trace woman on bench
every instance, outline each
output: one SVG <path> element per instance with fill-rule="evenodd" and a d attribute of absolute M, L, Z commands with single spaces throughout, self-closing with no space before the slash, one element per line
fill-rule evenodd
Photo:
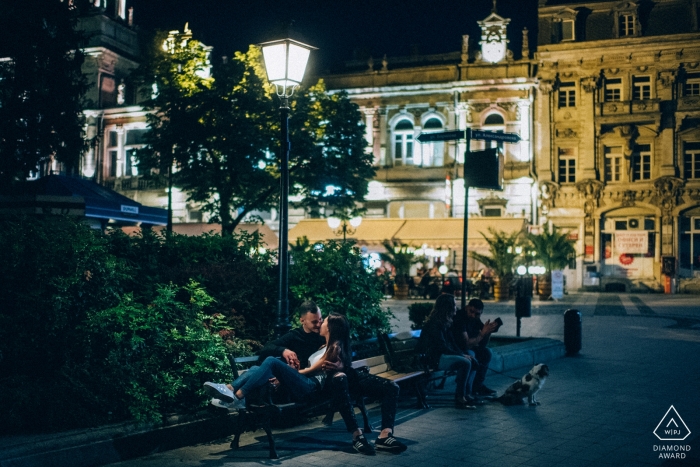
<path fill-rule="evenodd" d="M 321 325 L 320 334 L 326 341 L 326 346 L 309 357 L 309 367 L 298 370 L 277 358 L 269 357 L 257 368 L 248 372 L 253 374 L 248 375 L 240 387 L 231 389 L 227 385 L 208 382 L 204 384 L 205 389 L 211 396 L 231 404 L 233 408 L 245 408 L 245 396 L 250 393 L 267 385 L 270 379 L 276 378 L 286 389 L 289 395 L 297 402 L 312 397 L 318 397 L 325 386 L 330 386 L 333 390 L 333 397 L 349 432 L 353 433 L 353 448 L 362 454 L 375 455 L 374 447 L 367 441 L 357 423 L 350 400 L 346 374 L 338 368 L 351 368 L 351 355 L 349 343 L 349 323 L 346 317 L 332 312 Z M 332 377 L 332 381 L 326 380 Z"/>
<path fill-rule="evenodd" d="M 461 409 L 476 409 L 475 402 L 471 397 L 471 386 L 476 373 L 472 369 L 472 356 L 462 352 L 455 342 L 450 328 L 457 309 L 454 295 L 448 294 L 443 294 L 438 297 L 430 314 L 422 329 L 418 348 L 420 352 L 426 354 L 428 366 L 434 370 L 457 371 L 456 380 L 455 407 Z"/>

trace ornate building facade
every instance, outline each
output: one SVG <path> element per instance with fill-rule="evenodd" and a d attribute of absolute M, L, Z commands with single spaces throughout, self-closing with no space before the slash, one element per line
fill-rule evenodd
<path fill-rule="evenodd" d="M 667 276 L 679 279 L 682 291 L 700 279 L 700 0 L 659 0 L 652 4 L 645 2 L 539 0 L 537 50 L 529 45 L 528 31 L 509 31 L 509 20 L 494 11 L 480 22 L 480 37 L 462 36 L 461 49 L 451 53 L 348 62 L 347 72 L 323 77 L 329 90 L 343 90 L 361 107 L 377 173 L 368 190 L 365 218 L 373 220 L 361 229 L 380 229 L 380 219 L 411 221 L 425 226 L 417 236 L 431 248 L 449 250 L 449 265 L 461 266 L 461 233 L 457 222 L 434 222 L 441 219 L 472 217 L 475 230 L 510 219 L 547 229 L 551 225 L 569 232 L 579 255 L 566 271 L 568 288 L 618 289 L 661 289 Z M 128 77 L 138 65 L 140 52 L 130 10 L 125 0 L 95 0 L 92 10 L 79 20 L 81 29 L 92 34 L 84 71 L 94 85 L 88 97 L 86 132 L 92 146 L 83 159 L 82 174 L 149 206 L 167 207 L 167 190 L 140 175 L 131 157 L 146 130 L 146 117 Z M 520 143 L 500 143 L 505 159 L 503 192 L 471 189 L 466 207 L 463 181 L 465 140 L 419 143 L 419 134 L 472 128 L 519 134 Z M 188 206 L 185 194 L 173 189 L 173 215 L 175 222 L 204 222 L 196 206 Z M 510 48 L 508 37 L 523 36 L 520 51 Z M 472 152 L 496 143 L 472 140 Z M 292 225 L 306 216 L 303 212 L 292 212 Z M 275 230 L 274 212 L 263 216 Z M 485 247 L 470 233 L 470 246 Z M 436 232 L 449 224 L 456 232 Z"/>
<path fill-rule="evenodd" d="M 661 289 L 669 279 L 679 277 L 682 288 L 700 274 L 700 59 L 699 2 L 675 0 L 648 2 L 623 1 L 569 2 L 540 0 L 537 63 L 538 92 L 536 103 L 537 176 L 539 184 L 541 220 L 569 231 L 581 254 L 576 281 L 586 286 L 610 290 Z"/>
<path fill-rule="evenodd" d="M 424 219 L 427 226 L 434 219 L 468 216 L 478 218 L 517 218 L 536 222 L 537 193 L 534 175 L 534 104 L 536 83 L 534 62 L 530 58 L 527 30 L 523 31 L 523 50 L 511 51 L 508 46 L 507 28 L 509 21 L 494 11 L 479 24 L 482 33 L 478 38 L 462 37 L 461 51 L 437 55 L 374 59 L 347 63 L 348 72 L 323 77 L 329 90 L 345 91 L 364 113 L 369 149 L 373 154 L 377 173 L 370 185 L 366 206 L 368 218 Z M 499 143 L 505 158 L 505 184 L 502 193 L 470 188 L 469 205 L 465 207 L 464 168 L 465 140 L 419 143 L 418 136 L 425 133 L 464 130 L 468 128 L 519 134 L 520 143 Z M 471 151 L 493 146 L 492 142 L 471 140 Z M 451 245 L 453 262 L 461 265 L 461 247 Z"/>
<path fill-rule="evenodd" d="M 168 209 L 167 186 L 153 178 L 144 178 L 136 163 L 135 151 L 144 145 L 143 138 L 148 129 L 146 118 L 147 113 L 138 103 L 145 98 L 137 93 L 149 90 L 138 89 L 130 76 L 138 68 L 141 58 L 141 45 L 133 20 L 134 11 L 125 0 L 96 0 L 80 15 L 78 27 L 89 39 L 84 51 L 86 55 L 83 71 L 91 86 L 86 96 L 86 138 L 90 142 L 88 151 L 82 156 L 81 175 L 117 191 L 145 205 Z M 201 214 L 186 202 L 187 195 L 174 187 L 173 192 L 173 218 L 175 222 L 201 221 Z M 180 36 L 192 35 L 190 31 L 185 30 Z"/>

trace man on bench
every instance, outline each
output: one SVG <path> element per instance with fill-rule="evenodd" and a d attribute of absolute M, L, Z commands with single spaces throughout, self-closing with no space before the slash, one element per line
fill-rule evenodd
<path fill-rule="evenodd" d="M 247 390 L 254 387 L 271 375 L 279 381 L 293 399 L 302 400 L 321 388 L 320 375 L 304 375 L 308 369 L 309 358 L 327 343 L 328 323 L 324 326 L 320 310 L 313 301 L 306 301 L 301 306 L 300 327 L 267 344 L 260 353 L 261 365 L 250 369 L 230 385 L 207 382 L 204 389 L 215 398 L 212 403 L 217 406 L 237 409 L 245 406 L 244 397 Z M 393 382 L 370 376 L 358 382 L 357 374 L 351 366 L 340 361 L 324 361 L 321 366 L 325 373 L 333 376 L 326 379 L 325 384 L 330 391 L 348 429 L 353 435 L 353 447 L 360 453 L 374 455 L 375 449 L 365 438 L 355 419 L 350 396 L 348 381 L 359 385 L 362 394 L 366 394 L 382 400 L 382 431 L 375 443 L 376 449 L 387 452 L 400 453 L 406 449 L 405 445 L 392 436 L 399 387 Z M 319 334 L 323 325 L 325 335 Z M 286 363 L 282 362 L 279 357 L 283 358 Z"/>

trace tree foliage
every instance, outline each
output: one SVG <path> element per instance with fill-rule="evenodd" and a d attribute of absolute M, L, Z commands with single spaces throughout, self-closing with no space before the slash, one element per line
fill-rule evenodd
<path fill-rule="evenodd" d="M 82 37 L 75 29 L 77 10 L 71 8 L 71 3 L 52 0 L 3 2 L 0 18 L 0 77 L 0 190 L 10 192 L 13 184 L 23 180 L 43 162 L 54 159 L 64 163 L 70 169 L 76 167 L 84 147 L 82 113 L 82 98 L 87 89 L 86 81 L 81 71 L 84 55 L 81 51 Z"/>
<path fill-rule="evenodd" d="M 346 315 L 351 325 L 352 339 L 361 340 L 375 337 L 378 332 L 388 332 L 390 328 L 389 321 L 393 315 L 381 309 L 381 302 L 383 297 L 381 280 L 372 272 L 368 270 L 359 250 L 351 241 L 346 242 L 331 241 L 303 249 L 299 244 L 292 254 L 293 262 L 290 267 L 291 310 L 295 308 L 304 300 L 313 299 L 325 313 L 336 312 Z M 299 323 L 294 317 L 291 324 Z"/>
<path fill-rule="evenodd" d="M 143 168 L 159 168 L 162 174 L 173 161 L 176 168 L 174 183 L 187 191 L 191 200 L 203 204 L 203 210 L 211 214 L 213 222 L 221 222 L 223 235 L 229 235 L 246 216 L 255 211 L 268 211 L 279 203 L 279 169 L 280 121 L 279 102 L 266 78 L 259 49 L 251 46 L 246 53 L 237 52 L 231 60 L 212 66 L 212 78 L 202 78 L 202 71 L 209 66 L 206 46 L 193 39 L 173 41 L 167 51 L 157 45 L 166 39 L 159 35 L 141 77 L 145 83 L 152 81 L 157 84 L 157 93 L 145 105 L 154 112 L 149 118 L 150 130 L 146 137 L 148 146 L 138 154 Z M 300 90 L 290 104 L 289 138 L 291 142 L 290 165 L 290 196 L 298 198 L 296 205 L 317 214 L 322 207 L 347 211 L 355 209 L 356 203 L 364 200 L 368 182 L 374 174 L 371 156 L 365 153 L 364 129 L 357 106 L 351 103 L 343 93 L 329 94 L 321 82 L 307 89 Z"/>

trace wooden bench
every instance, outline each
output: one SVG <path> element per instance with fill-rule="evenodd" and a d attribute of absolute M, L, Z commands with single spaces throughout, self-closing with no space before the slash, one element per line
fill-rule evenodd
<path fill-rule="evenodd" d="M 238 449 L 241 434 L 247 431 L 255 431 L 260 428 L 264 430 L 268 438 L 270 459 L 278 459 L 275 442 L 272 432 L 271 424 L 273 419 L 278 419 L 286 415 L 299 419 L 325 414 L 323 424 L 332 424 L 334 412 L 331 399 L 315 397 L 311 400 L 298 402 L 281 402 L 275 399 L 275 389 L 270 383 L 258 392 L 246 396 L 246 408 L 238 411 L 239 415 L 234 431 L 234 438 L 229 446 L 233 449 Z M 237 378 L 258 361 L 257 355 L 250 357 L 229 358 L 235 378 Z M 372 428 L 369 422 L 364 403 L 364 398 L 358 396 L 354 405 L 360 409 L 363 418 L 365 432 L 371 432 Z"/>
<path fill-rule="evenodd" d="M 418 408 L 429 408 L 426 399 L 426 389 L 429 384 L 436 389 L 443 389 L 447 378 L 457 375 L 455 371 L 447 370 L 437 370 L 430 368 L 427 362 L 427 357 L 417 351 L 417 347 L 420 334 L 420 331 L 407 331 L 392 335 L 380 334 L 378 338 L 382 344 L 385 352 L 393 368 L 403 373 L 411 374 L 415 372 L 420 372 L 424 377 L 416 380 L 421 382 L 420 388 L 415 388 L 419 395 Z"/>

